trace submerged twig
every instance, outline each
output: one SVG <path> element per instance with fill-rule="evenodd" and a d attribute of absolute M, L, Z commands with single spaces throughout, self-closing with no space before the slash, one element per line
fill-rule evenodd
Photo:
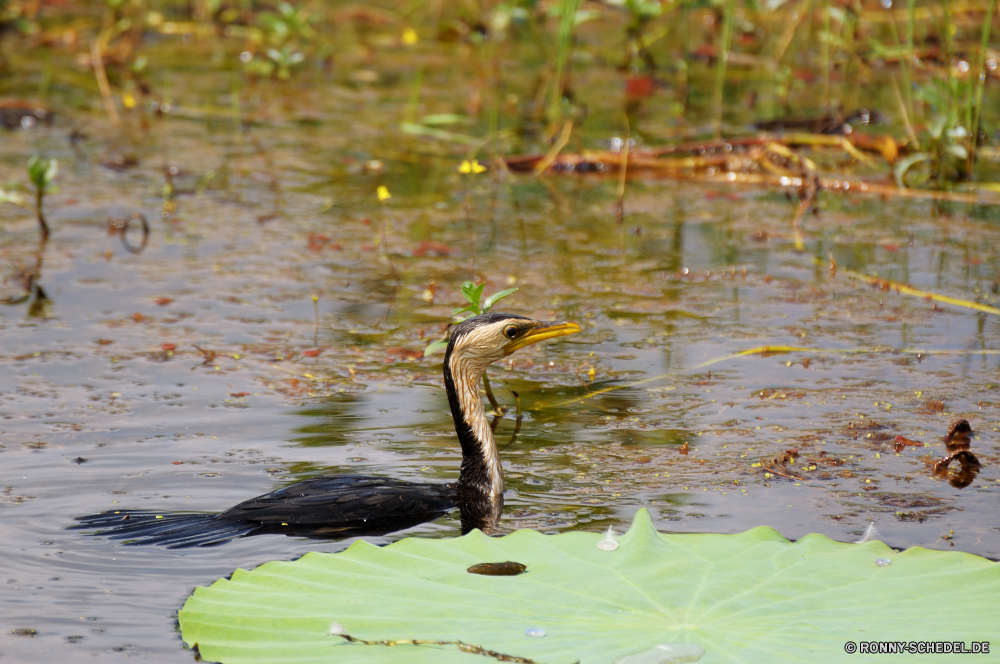
<path fill-rule="evenodd" d="M 499 404 L 492 391 L 488 377 L 484 372 L 483 379 L 483 384 L 487 398 L 491 405 L 495 414 L 502 415 L 506 410 Z"/>
<path fill-rule="evenodd" d="M 135 212 L 125 218 L 111 218 L 108 222 L 111 231 L 118 234 L 125 249 L 131 253 L 138 254 L 144 250 L 148 243 L 150 232 L 150 228 L 146 218 L 141 212 Z M 139 221 L 142 232 L 142 239 L 139 245 L 133 245 L 129 243 L 127 236 L 130 225 L 132 221 Z"/>
<path fill-rule="evenodd" d="M 629 154 L 631 139 L 630 135 L 631 131 L 627 113 L 625 113 L 626 132 L 626 136 L 621 149 L 621 162 L 619 170 L 619 180 L 617 194 L 616 219 L 619 226 L 622 224 L 624 215 L 624 198 Z"/>
<path fill-rule="evenodd" d="M 516 417 L 514 430 L 510 439 L 506 445 L 501 450 L 505 449 L 515 442 L 521 427 L 523 415 L 520 406 L 519 394 L 516 391 L 510 390 L 515 399 Z M 495 434 L 495 427 L 494 432 Z"/>
<path fill-rule="evenodd" d="M 319 295 L 313 295 L 312 300 L 314 307 L 315 324 L 314 333 L 314 347 L 318 345 L 319 318 L 318 305 Z"/>
<path fill-rule="evenodd" d="M 771 473 L 789 479 L 800 481 L 807 481 L 807 479 L 777 470 L 774 466 L 778 465 L 772 461 L 761 459 L 759 469 L 765 472 Z"/>

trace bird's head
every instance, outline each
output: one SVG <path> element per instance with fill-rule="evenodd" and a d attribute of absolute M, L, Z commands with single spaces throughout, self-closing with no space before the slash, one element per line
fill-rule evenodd
<path fill-rule="evenodd" d="M 545 340 L 581 332 L 581 326 L 575 322 L 540 321 L 513 314 L 499 313 L 487 313 L 466 319 L 452 329 L 445 359 L 459 359 L 472 371 L 483 372 L 491 364 L 526 346 Z"/>

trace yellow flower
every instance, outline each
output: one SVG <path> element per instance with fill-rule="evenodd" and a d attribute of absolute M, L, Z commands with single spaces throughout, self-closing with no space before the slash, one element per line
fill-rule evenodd
<path fill-rule="evenodd" d="M 418 36 L 416 32 L 412 28 L 408 28 L 404 30 L 401 40 L 404 44 L 409 46 L 415 44 L 418 40 Z"/>
<path fill-rule="evenodd" d="M 464 160 L 458 168 L 459 172 L 465 174 L 478 174 L 488 170 L 476 160 L 472 161 Z"/>
<path fill-rule="evenodd" d="M 392 197 L 388 190 L 386 186 L 379 186 L 377 189 L 377 196 L 379 201 L 384 201 Z"/>
<path fill-rule="evenodd" d="M 122 95 L 122 101 L 124 106 L 129 109 L 135 108 L 137 101 L 131 93 L 127 92 Z"/>

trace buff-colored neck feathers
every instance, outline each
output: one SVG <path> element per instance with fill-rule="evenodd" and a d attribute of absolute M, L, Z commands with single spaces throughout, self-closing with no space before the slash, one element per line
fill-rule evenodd
<path fill-rule="evenodd" d="M 479 390 L 483 375 L 490 365 L 504 357 L 503 349 L 495 342 L 504 325 L 504 321 L 491 325 L 485 325 L 475 329 L 457 339 L 450 357 L 450 369 L 455 388 L 464 418 L 481 447 L 482 454 L 490 479 L 490 492 L 496 497 L 504 492 L 504 482 L 500 461 L 493 434 L 486 416 Z"/>

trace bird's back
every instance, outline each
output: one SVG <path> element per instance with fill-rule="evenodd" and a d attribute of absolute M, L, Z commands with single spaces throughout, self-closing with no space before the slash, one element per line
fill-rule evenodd
<path fill-rule="evenodd" d="M 387 478 L 346 475 L 320 477 L 301 482 L 246 501 L 222 513 L 178 513 L 122 510 L 81 517 L 75 529 L 100 529 L 97 534 L 123 540 L 128 544 L 158 544 L 173 548 L 215 545 L 246 535 L 272 533 L 327 539 L 369 535 L 380 535 L 414 526 L 439 517 L 456 506 L 456 489 L 454 484 L 413 483 Z"/>

